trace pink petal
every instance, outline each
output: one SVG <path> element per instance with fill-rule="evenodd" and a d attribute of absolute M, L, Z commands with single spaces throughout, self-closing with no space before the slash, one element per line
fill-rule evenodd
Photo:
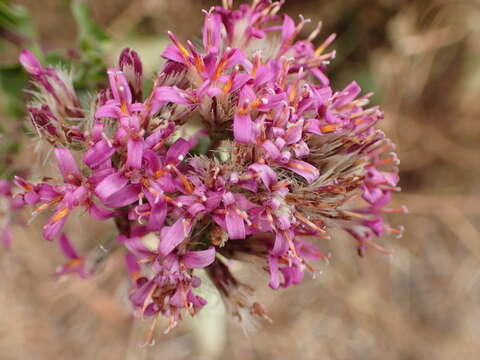
<path fill-rule="evenodd" d="M 126 166 L 129 167 L 136 169 L 140 169 L 142 167 L 143 145 L 143 140 L 139 140 L 129 139 L 127 145 L 127 159 Z"/>
<path fill-rule="evenodd" d="M 286 129 L 285 136 L 286 144 L 290 145 L 296 143 L 301 140 L 302 135 L 303 131 L 303 121 L 298 121 L 298 122 L 291 126 Z"/>
<path fill-rule="evenodd" d="M 119 57 L 118 68 L 124 73 L 127 80 L 129 84 L 130 88 L 133 92 L 132 96 L 134 101 L 141 101 L 142 97 L 142 92 L 143 70 L 142 64 L 137 52 L 129 48 L 124 48 Z"/>
<path fill-rule="evenodd" d="M 21 64 L 25 69 L 27 72 L 33 75 L 39 75 L 42 71 L 42 67 L 40 63 L 36 57 L 29 51 L 27 50 L 23 50 L 20 54 L 19 60 Z"/>
<path fill-rule="evenodd" d="M 149 217 L 148 229 L 152 231 L 157 231 L 161 230 L 164 225 L 165 220 L 167 213 L 167 205 L 165 201 L 160 201 L 154 205 L 153 206 L 151 210 L 151 213 Z"/>
<path fill-rule="evenodd" d="M 190 231 L 191 226 L 184 218 L 179 218 L 172 226 L 168 226 L 163 228 L 161 232 L 161 238 L 159 248 L 160 253 L 166 256 L 178 245 L 185 239 Z"/>
<path fill-rule="evenodd" d="M 304 272 L 302 268 L 298 266 L 292 266 L 290 267 L 286 267 L 281 269 L 282 274 L 283 272 L 284 281 L 282 284 L 283 287 L 287 287 L 291 285 L 295 285 L 299 283 L 303 280 L 304 276 Z"/>
<path fill-rule="evenodd" d="M 165 103 L 170 102 L 177 104 L 186 105 L 191 105 L 194 103 L 188 99 L 188 94 L 184 91 L 172 86 L 162 86 L 155 89 L 154 97 L 156 101 L 165 102 Z"/>
<path fill-rule="evenodd" d="M 203 42 L 204 48 L 207 52 L 218 53 L 219 49 L 219 45 L 221 40 L 221 24 L 222 26 L 221 18 L 219 14 L 209 13 L 205 16 L 205 20 L 203 30 Z"/>
<path fill-rule="evenodd" d="M 176 141 L 170 146 L 166 154 L 165 159 L 165 163 L 168 164 L 177 164 L 182 161 L 189 151 L 191 147 L 191 144 L 186 140 L 182 138 L 180 138 Z"/>
<path fill-rule="evenodd" d="M 151 254 L 151 252 L 145 245 L 139 236 L 133 236 L 123 240 L 123 243 L 126 248 L 132 253 L 138 256 L 143 256 L 146 254 Z"/>
<path fill-rule="evenodd" d="M 185 59 L 184 58 L 177 47 L 171 44 L 170 43 L 161 55 L 163 58 L 179 63 L 183 64 L 185 63 Z"/>
<path fill-rule="evenodd" d="M 129 297 L 130 301 L 136 306 L 142 307 L 145 303 L 150 292 L 152 288 L 155 284 L 153 281 L 146 281 L 132 293 Z"/>
<path fill-rule="evenodd" d="M 255 163 L 251 165 L 250 164 L 249 169 L 252 170 L 258 174 L 259 174 L 262 181 L 267 188 L 270 189 L 272 185 L 274 185 L 277 181 L 277 177 L 275 171 L 269 167 L 270 166 L 263 164 Z"/>
<path fill-rule="evenodd" d="M 206 267 L 212 263 L 215 259 L 215 248 L 212 246 L 206 250 L 198 251 L 192 251 L 188 252 L 183 255 L 183 262 L 187 268 L 202 268 Z"/>
<path fill-rule="evenodd" d="M 75 259 L 79 257 L 78 256 L 75 250 L 70 242 L 68 238 L 65 234 L 60 235 L 59 244 L 61 250 L 64 255 L 65 256 L 71 259 Z"/>
<path fill-rule="evenodd" d="M 284 235 L 280 232 L 277 231 L 275 234 L 276 235 L 274 245 L 271 251 L 272 254 L 276 256 L 280 256 L 286 253 L 289 247 L 287 240 Z"/>
<path fill-rule="evenodd" d="M 118 208 L 126 206 L 131 204 L 138 200 L 139 194 L 141 190 L 141 186 L 137 184 L 129 184 L 113 194 L 104 200 L 104 204 L 109 207 L 114 208 Z"/>
<path fill-rule="evenodd" d="M 33 205 L 39 202 L 40 200 L 40 196 L 37 192 L 33 191 L 29 191 L 24 195 L 24 199 L 27 204 L 32 205 Z"/>
<path fill-rule="evenodd" d="M 61 172 L 65 182 L 71 183 L 77 179 L 81 178 L 81 175 L 74 158 L 70 150 L 63 148 L 55 148 L 54 153 L 56 158 L 57 164 Z"/>
<path fill-rule="evenodd" d="M 95 188 L 95 192 L 100 199 L 104 200 L 108 198 L 114 194 L 119 192 L 123 188 L 126 186 L 129 180 L 122 174 L 118 172 L 115 172 L 102 180 Z"/>
<path fill-rule="evenodd" d="M 118 104 L 114 103 L 114 104 L 110 103 L 102 106 L 100 108 L 99 107 L 95 113 L 95 117 L 98 118 L 105 117 L 118 118 L 122 115 L 121 114 L 119 110 Z"/>
<path fill-rule="evenodd" d="M 106 209 L 97 205 L 96 203 L 92 202 L 88 209 L 89 213 L 92 218 L 96 220 L 101 221 L 108 219 L 114 216 L 115 212 L 111 210 Z"/>
<path fill-rule="evenodd" d="M 268 261 L 269 268 L 270 274 L 270 279 L 269 286 L 273 289 L 278 289 L 280 284 L 280 273 L 278 267 L 278 262 L 277 258 L 273 256 L 269 256 Z"/>
<path fill-rule="evenodd" d="M 243 218 L 234 211 L 231 207 L 225 217 L 225 220 L 228 234 L 230 239 L 244 239 L 246 235 L 245 230 L 245 226 Z"/>
<path fill-rule="evenodd" d="M 292 160 L 285 166 L 289 169 L 299 175 L 305 178 L 308 183 L 310 184 L 314 182 L 319 176 L 319 170 L 310 164 L 300 160 Z"/>
<path fill-rule="evenodd" d="M 88 149 L 84 157 L 84 163 L 92 169 L 97 167 L 106 161 L 111 158 L 111 156 L 115 153 L 116 149 L 112 146 L 104 139 L 95 144 L 94 146 Z"/>
<path fill-rule="evenodd" d="M 263 149 L 264 149 L 266 154 L 269 159 L 275 160 L 279 158 L 280 156 L 280 152 L 277 146 L 270 140 L 265 140 L 262 145 Z"/>
<path fill-rule="evenodd" d="M 122 104 L 128 105 L 132 104 L 132 96 L 129 85 L 122 71 L 114 69 L 109 69 L 107 70 L 110 85 L 110 89 L 115 100 Z"/>
<path fill-rule="evenodd" d="M 145 139 L 145 148 L 149 149 L 156 145 L 163 140 L 169 136 L 176 129 L 171 121 L 167 126 L 168 127 L 157 130 L 150 135 Z"/>
<path fill-rule="evenodd" d="M 341 91 L 332 105 L 334 107 L 341 107 L 351 102 L 360 94 L 361 90 L 360 86 L 354 81 L 353 81 L 343 90 Z"/>
<path fill-rule="evenodd" d="M 132 279 L 136 279 L 139 276 L 140 272 L 140 267 L 137 262 L 136 256 L 130 253 L 125 254 L 125 261 L 127 266 L 127 270 L 129 274 Z"/>
<path fill-rule="evenodd" d="M 234 116 L 233 127 L 234 137 L 237 142 L 246 144 L 253 141 L 253 123 L 251 119 L 250 114 L 240 114 L 238 111 Z"/>
<path fill-rule="evenodd" d="M 290 40 L 295 32 L 296 28 L 294 21 L 287 15 L 285 15 L 282 27 L 281 40 L 282 44 L 288 43 L 286 42 Z"/>
<path fill-rule="evenodd" d="M 55 220 L 55 217 L 59 214 L 59 210 L 55 214 L 44 227 L 43 230 L 43 237 L 47 240 L 51 241 L 60 233 L 64 226 L 68 217 L 68 215 L 64 216 L 57 220 Z"/>

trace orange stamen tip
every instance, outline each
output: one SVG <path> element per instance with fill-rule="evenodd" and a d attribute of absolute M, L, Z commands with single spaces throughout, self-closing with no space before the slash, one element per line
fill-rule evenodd
<path fill-rule="evenodd" d="M 311 168 L 310 168 L 298 163 L 296 163 L 292 162 L 288 164 L 288 166 L 301 170 L 311 173 L 312 173 L 315 171 Z"/>
<path fill-rule="evenodd" d="M 164 172 L 161 168 L 160 170 L 158 170 L 154 173 L 154 177 L 157 179 L 161 177 L 162 175 L 163 177 Z"/>
<path fill-rule="evenodd" d="M 323 133 L 329 133 L 335 131 L 340 126 L 332 124 L 328 124 L 321 127 L 320 129 L 322 132 Z"/>
<path fill-rule="evenodd" d="M 69 208 L 64 208 L 62 209 L 56 213 L 56 215 L 52 218 L 52 222 L 57 222 L 61 220 L 63 218 L 69 214 L 70 210 Z"/>

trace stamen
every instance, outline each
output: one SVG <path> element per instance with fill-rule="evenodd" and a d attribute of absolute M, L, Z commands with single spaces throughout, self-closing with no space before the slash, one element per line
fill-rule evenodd
<path fill-rule="evenodd" d="M 287 164 L 289 166 L 295 168 L 299 170 L 305 171 L 311 173 L 315 172 L 314 171 L 314 169 L 307 167 L 299 163 L 291 162 Z"/>
<path fill-rule="evenodd" d="M 332 132 L 336 130 L 340 127 L 340 125 L 334 124 L 330 124 L 322 126 L 321 125 L 320 129 L 322 133 L 328 133 Z"/>
<path fill-rule="evenodd" d="M 63 199 L 63 195 L 60 195 L 49 202 L 41 205 L 37 209 L 32 212 L 32 216 L 36 216 L 37 215 L 41 212 L 47 209 L 47 208 Z"/>
<path fill-rule="evenodd" d="M 320 56 L 327 47 L 335 40 L 337 34 L 333 33 L 316 49 L 315 54 L 318 56 Z"/>
<path fill-rule="evenodd" d="M 179 50 L 182 56 L 187 63 L 188 64 L 190 64 L 189 58 L 190 54 L 186 48 L 177 40 L 174 34 L 170 31 L 166 32 L 171 40 Z"/>
<path fill-rule="evenodd" d="M 408 214 L 409 212 L 407 206 L 403 205 L 399 208 L 383 208 L 382 211 L 386 213 L 401 213 Z"/>
<path fill-rule="evenodd" d="M 312 229 L 317 232 L 326 233 L 326 231 L 311 221 L 300 214 L 299 213 L 295 213 L 295 217 L 303 223 Z"/>
<path fill-rule="evenodd" d="M 322 21 L 318 22 L 316 27 L 315 28 L 308 37 L 307 40 L 308 41 L 312 41 L 317 37 L 321 30 L 322 26 Z"/>
<path fill-rule="evenodd" d="M 290 186 L 293 183 L 289 180 L 283 180 L 277 183 L 272 186 L 272 190 L 276 191 L 277 190 L 281 188 Z"/>
<path fill-rule="evenodd" d="M 293 254 L 293 256 L 300 259 L 300 258 L 296 250 L 292 240 L 288 231 L 283 231 L 284 236 L 287 240 L 287 242 Z"/>

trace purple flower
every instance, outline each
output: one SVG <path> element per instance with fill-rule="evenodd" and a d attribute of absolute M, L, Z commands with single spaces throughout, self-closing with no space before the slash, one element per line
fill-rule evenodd
<path fill-rule="evenodd" d="M 84 116 L 82 111 L 81 106 L 73 87 L 70 75 L 62 70 L 51 67 L 43 67 L 35 56 L 27 50 L 23 50 L 19 58 L 20 62 L 25 69 L 32 77 L 36 86 L 46 99 L 51 99 L 46 103 L 54 105 L 54 112 L 62 116 L 76 118 Z"/>
<path fill-rule="evenodd" d="M 119 70 L 123 72 L 128 82 L 133 101 L 138 102 L 142 102 L 143 71 L 142 64 L 138 54 L 134 50 L 127 48 L 122 50 L 119 58 L 118 65 Z"/>
<path fill-rule="evenodd" d="M 182 43 L 169 31 L 171 43 L 161 55 L 166 60 L 153 83 L 151 91 L 143 97 L 143 69 L 138 54 L 129 48 L 122 50 L 117 67 L 107 70 L 108 88 L 100 89 L 91 105 L 83 110 L 65 72 L 52 67 L 43 67 L 32 54 L 23 51 L 19 60 L 35 81 L 40 93 L 34 104 L 29 107 L 30 118 L 38 133 L 53 146 L 58 168 L 57 176 L 35 184 L 21 178 L 14 178 L 21 194 L 6 196 L 37 207 L 34 214 L 53 207 L 53 215 L 44 227 L 44 237 L 50 241 L 59 237 L 60 248 L 71 261 L 58 271 L 86 275 L 83 258 L 79 257 L 63 233 L 66 221 L 78 207 L 95 220 L 102 221 L 113 218 L 117 233 L 117 247 L 126 253 L 127 271 L 132 281 L 130 300 L 140 315 L 153 317 L 151 332 L 159 315 L 169 318 L 168 330 L 187 314 L 195 315 L 207 302 L 195 293 L 201 282 L 196 272 L 203 268 L 224 297 L 228 308 L 239 317 L 256 315 L 268 320 L 265 309 L 245 295 L 249 286 L 236 280 L 228 265 L 230 259 L 255 261 L 270 275 L 269 286 L 274 289 L 296 285 L 315 269 L 313 263 L 328 257 L 313 243 L 330 237 L 329 229 L 341 228 L 356 240 L 358 253 L 363 256 L 368 246 L 386 253 L 373 239 L 388 234 L 400 235 L 402 230 L 389 226 L 386 213 L 406 210 L 387 208 L 393 192 L 399 191 L 397 161 L 393 143 L 375 126 L 384 116 L 378 107 L 367 107 L 371 94 L 364 95 L 355 81 L 339 92 L 332 87 L 325 71 L 336 52 L 328 50 L 336 35 L 329 35 L 315 50 L 312 41 L 320 30 L 319 25 L 307 39 L 300 39 L 306 19 L 296 24 L 289 16 L 278 14 L 282 2 L 259 0 L 234 10 L 230 1 L 206 11 L 202 37 L 203 46 L 197 48 L 192 42 Z M 2 236 L 10 242 L 8 229 Z"/>
<path fill-rule="evenodd" d="M 60 276 L 62 275 L 75 273 L 82 278 L 86 278 L 93 275 L 87 271 L 85 267 L 85 259 L 79 256 L 73 247 L 66 235 L 62 234 L 59 239 L 59 245 L 62 252 L 65 257 L 69 259 L 67 263 L 56 270 L 55 274 Z"/>

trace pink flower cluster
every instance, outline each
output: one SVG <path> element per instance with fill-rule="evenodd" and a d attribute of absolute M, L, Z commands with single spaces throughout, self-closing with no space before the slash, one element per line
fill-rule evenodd
<path fill-rule="evenodd" d="M 166 60 L 147 96 L 142 98 L 143 82 L 142 65 L 136 52 L 125 48 L 116 67 L 108 70 L 109 88 L 100 91 L 90 106 L 77 98 L 68 73 L 51 67 L 43 67 L 31 53 L 24 51 L 19 59 L 32 77 L 37 88 L 36 99 L 28 108 L 32 122 L 39 135 L 51 144 L 61 178 L 56 183 L 49 179 L 36 185 L 17 177 L 15 183 L 24 190 L 19 197 L 40 211 L 50 208 L 54 213 L 44 228 L 43 235 L 48 240 L 59 238 L 62 248 L 71 261 L 61 272 L 77 272 L 83 276 L 88 275 L 82 261 L 63 234 L 64 223 L 78 211 L 86 211 L 96 220 L 114 219 L 118 232 L 117 244 L 127 251 L 128 270 L 134 280 L 130 300 L 143 316 L 166 315 L 172 328 L 185 313 L 196 314 L 207 302 L 195 293 L 201 282 L 194 269 L 204 269 L 235 315 L 241 317 L 248 313 L 266 317 L 264 309 L 244 295 L 246 288 L 230 273 L 229 260 L 249 256 L 270 274 L 270 288 L 288 287 L 303 280 L 306 271 L 314 271 L 313 262 L 326 257 L 313 242 L 327 239 L 330 228 L 344 229 L 355 238 L 361 256 L 368 246 L 383 250 L 373 242 L 373 236 L 400 232 L 384 223 L 384 213 L 398 210 L 385 208 L 393 192 L 399 190 L 394 146 L 375 125 L 384 116 L 377 107 L 366 108 L 370 94 L 361 96 L 359 86 L 354 82 L 341 91 L 333 91 L 326 74 L 327 66 L 336 53 L 327 49 L 335 37 L 330 35 L 317 49 L 311 44 L 321 28 L 317 26 L 307 39 L 299 40 L 298 36 L 308 21 L 302 18 L 297 25 L 289 16 L 277 14 L 282 2 L 255 0 L 234 10 L 230 1 L 205 13 L 202 47 L 196 47 L 190 42 L 182 43 L 170 32 L 171 43 L 161 56 Z M 199 155 L 198 144 L 207 141 L 209 149 Z M 204 130 L 192 132 L 200 124 Z"/>

